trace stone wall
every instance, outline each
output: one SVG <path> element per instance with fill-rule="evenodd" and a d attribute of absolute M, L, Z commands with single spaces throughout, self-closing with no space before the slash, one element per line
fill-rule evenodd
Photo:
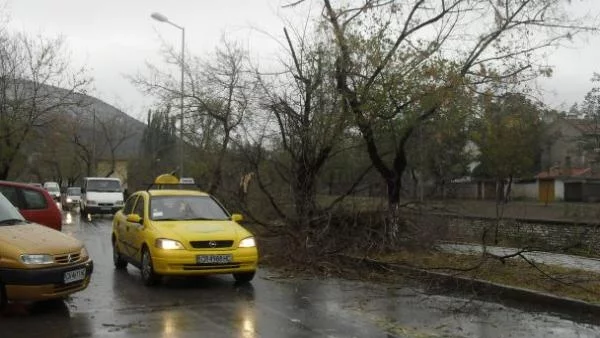
<path fill-rule="evenodd" d="M 501 244 L 517 246 L 531 246 L 541 250 L 556 251 L 573 251 L 595 255 L 600 255 L 600 224 L 584 224 L 537 220 L 502 219 L 499 224 L 499 239 Z M 486 244 L 493 244 L 496 220 L 488 218 L 445 216 L 446 226 L 445 239 L 449 240 L 480 243 L 484 231 L 488 229 Z"/>

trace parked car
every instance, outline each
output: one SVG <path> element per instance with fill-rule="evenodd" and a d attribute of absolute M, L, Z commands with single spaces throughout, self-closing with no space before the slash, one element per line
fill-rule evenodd
<path fill-rule="evenodd" d="M 81 241 L 59 231 L 35 223 L 27 222 L 7 198 L 0 193 L 0 308 L 4 306 L 8 300 L 27 301 L 34 301 L 61 298 L 84 289 L 88 286 L 93 269 L 93 263 Z"/>
<path fill-rule="evenodd" d="M 52 197 L 56 202 L 60 202 L 61 200 L 61 193 L 59 184 L 56 182 L 44 182 L 43 187 L 49 192 Z"/>
<path fill-rule="evenodd" d="M 29 184 L 9 181 L 0 181 L 0 192 L 15 206 L 26 220 L 47 226 L 60 231 L 62 228 L 62 217 L 61 212 L 53 199 L 47 190 Z"/>
<path fill-rule="evenodd" d="M 81 188 L 80 211 L 82 217 L 87 217 L 88 214 L 114 214 L 115 212 L 123 207 L 124 197 L 120 179 L 108 177 L 85 177 Z"/>
<path fill-rule="evenodd" d="M 63 201 L 62 202 L 62 206 L 64 210 L 70 210 L 80 205 L 79 204 L 81 199 L 81 188 L 79 187 L 68 187 L 65 192 Z"/>
<path fill-rule="evenodd" d="M 254 276 L 257 269 L 258 254 L 255 239 L 250 232 L 237 223 L 242 220 L 242 215 L 229 213 L 213 196 L 199 190 L 172 189 L 176 186 L 181 187 L 177 178 L 170 175 L 161 175 L 154 181 L 158 188 L 135 192 L 127 200 L 123 209 L 116 213 L 113 220 L 112 239 L 114 265 L 118 269 L 125 269 L 128 263 L 140 268 L 144 285 L 155 285 L 163 275 L 182 276 L 217 274 L 232 274 L 237 282 L 249 282 Z"/>

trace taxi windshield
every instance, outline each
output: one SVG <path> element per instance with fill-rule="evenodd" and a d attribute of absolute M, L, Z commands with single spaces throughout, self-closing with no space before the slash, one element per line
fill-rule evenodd
<path fill-rule="evenodd" d="M 150 219 L 155 220 L 225 220 L 229 218 L 227 212 L 213 199 L 209 196 L 152 196 L 150 204 Z"/>
<path fill-rule="evenodd" d="M 0 226 L 5 225 L 10 225 L 23 223 L 25 221 L 23 217 L 19 212 L 15 206 L 0 192 Z"/>

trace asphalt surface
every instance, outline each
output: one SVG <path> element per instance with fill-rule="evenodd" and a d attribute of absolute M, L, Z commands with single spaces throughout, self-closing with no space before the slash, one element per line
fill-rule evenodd
<path fill-rule="evenodd" d="M 113 269 L 110 242 L 111 221 L 109 217 L 94 219 L 90 222 L 80 222 L 77 213 L 65 215 L 64 231 L 84 241 L 96 265 L 90 287 L 66 300 L 32 304 L 11 304 L 0 318 L 0 338 L 25 337 L 63 338 L 68 337 L 273 337 L 481 337 L 600 337 L 600 327 L 551 313 L 533 312 L 494 303 L 443 295 L 428 294 L 419 289 L 334 279 L 282 279 L 273 271 L 263 268 L 251 284 L 237 287 L 231 276 L 179 279 L 170 279 L 154 289 L 142 285 L 138 269 L 129 266 L 126 272 Z"/>

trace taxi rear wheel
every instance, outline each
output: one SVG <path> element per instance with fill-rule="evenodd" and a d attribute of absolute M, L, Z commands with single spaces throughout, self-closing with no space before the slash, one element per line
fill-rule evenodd
<path fill-rule="evenodd" d="M 142 254 L 142 259 L 141 274 L 144 285 L 148 286 L 152 286 L 157 284 L 159 277 L 154 272 L 151 254 L 147 248 L 144 248 Z"/>
<path fill-rule="evenodd" d="M 234 273 L 233 276 L 236 282 L 239 283 L 247 283 L 251 281 L 254 277 L 255 273 L 255 271 L 251 271 L 253 272 L 248 272 Z"/>
<path fill-rule="evenodd" d="M 119 270 L 123 270 L 126 269 L 128 262 L 122 258 L 117 246 L 116 240 L 113 240 L 113 260 L 115 268 Z"/>

